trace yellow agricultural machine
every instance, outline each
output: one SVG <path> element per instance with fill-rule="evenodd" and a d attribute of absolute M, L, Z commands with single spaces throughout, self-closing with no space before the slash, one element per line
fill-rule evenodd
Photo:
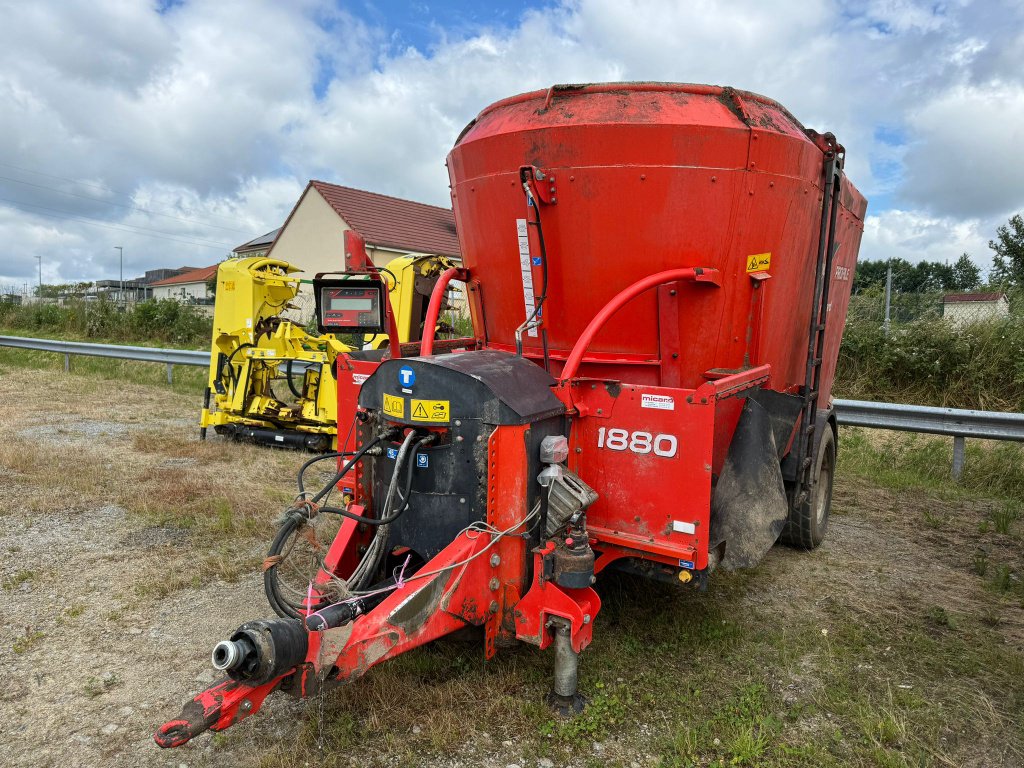
<path fill-rule="evenodd" d="M 334 362 L 339 353 L 352 351 L 355 346 L 385 354 L 390 341 L 387 334 L 341 339 L 331 334 L 315 335 L 283 313 L 299 309 L 292 303 L 299 291 L 298 267 L 278 259 L 255 257 L 224 261 L 218 268 L 209 376 L 200 422 L 200 437 L 205 440 L 207 429 L 239 439 L 316 451 L 334 450 L 337 440 L 337 391 Z M 422 256 L 400 256 L 379 271 L 387 285 L 401 343 L 419 342 L 429 298 L 440 273 L 455 265 L 445 257 Z"/>

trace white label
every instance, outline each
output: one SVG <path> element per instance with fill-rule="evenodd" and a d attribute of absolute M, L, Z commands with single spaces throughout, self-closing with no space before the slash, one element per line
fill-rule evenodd
<path fill-rule="evenodd" d="M 280 435 L 275 435 L 274 437 L 275 441 L 280 442 L 284 442 L 284 437 Z"/>
<path fill-rule="evenodd" d="M 690 534 L 695 534 L 695 523 L 686 522 L 677 520 L 673 520 L 673 531 L 676 532 Z"/>
<path fill-rule="evenodd" d="M 642 394 L 641 407 L 644 408 L 664 410 L 674 410 L 674 398 L 670 396 L 666 396 L 650 394 Z"/>
<path fill-rule="evenodd" d="M 535 298 L 532 277 L 532 271 L 529 247 L 528 226 L 526 219 L 517 219 L 516 223 L 523 289 L 525 312 L 525 316 L 528 320 L 535 312 Z M 530 328 L 527 332 L 528 336 L 537 338 L 538 334 L 537 328 Z"/>
<path fill-rule="evenodd" d="M 252 329 L 253 325 L 253 323 L 252 318 L 247 318 L 245 322 L 245 325 L 247 329 Z"/>
<path fill-rule="evenodd" d="M 352 378 L 353 384 L 357 385 L 361 385 L 369 378 L 369 374 L 353 373 Z"/>

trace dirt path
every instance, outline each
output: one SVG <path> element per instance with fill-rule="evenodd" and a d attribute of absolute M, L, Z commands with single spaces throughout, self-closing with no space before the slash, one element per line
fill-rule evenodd
<path fill-rule="evenodd" d="M 268 614 L 256 565 L 291 483 L 296 457 L 292 454 L 196 439 L 194 401 L 156 388 L 119 384 L 115 397 L 107 381 L 11 369 L 0 372 L 0 510 L 0 611 L 0 661 L 6 681 L 0 694 L 0 764 L 26 766 L 192 766 L 252 764 L 285 765 L 309 757 L 312 709 L 284 697 L 272 697 L 257 718 L 215 738 L 205 735 L 181 750 L 163 752 L 152 744 L 152 730 L 215 679 L 207 657 L 214 642 L 251 617 Z M 1019 600 L 995 596 L 971 570 L 977 559 L 977 527 L 989 510 L 985 502 L 956 503 L 880 489 L 839 476 L 828 543 L 811 555 L 777 548 L 755 573 L 723 580 L 722 592 L 684 598 L 683 608 L 707 612 L 715 599 L 752 616 L 826 629 L 843 617 L 898 617 L 906 613 L 953 617 L 972 626 L 997 611 L 992 630 L 1013 654 L 1024 652 L 1024 611 Z M 364 745 L 358 764 L 555 765 L 563 761 L 546 757 L 543 713 L 509 714 L 507 723 L 470 722 L 488 695 L 516 703 L 534 695 L 548 663 L 531 653 L 516 653 L 495 672 L 476 664 L 476 649 L 413 659 L 403 672 L 429 708 L 436 675 L 444 677 L 445 705 L 474 743 L 467 753 L 454 757 L 443 733 L 432 737 L 431 720 L 444 720 L 438 709 L 411 721 L 401 703 L 411 692 L 388 690 L 388 673 L 380 673 L 341 703 L 360 712 L 350 739 L 359 744 L 364 728 L 391 735 Z M 586 751 L 569 764 L 653 765 L 661 748 L 637 725 L 604 742 L 585 734 Z M 1003 727 L 1013 727 L 1016 711 L 980 692 L 977 705 L 993 708 L 989 731 L 975 735 L 975 765 L 1014 765 L 1021 737 L 1007 747 Z M 778 687 L 778 702 L 813 700 L 821 711 L 819 655 L 793 659 L 787 673 L 765 671 L 767 685 Z M 1019 539 L 1005 538 L 986 556 L 1019 574 L 1024 570 Z M 627 623 L 649 598 L 652 611 L 665 593 L 655 590 L 618 610 L 610 600 L 606 623 Z M 458 689 L 462 672 L 492 689 L 476 700 Z M 924 509 L 948 521 L 946 529 L 921 524 Z M 970 756 L 947 742 L 953 732 L 942 731 L 956 763 L 971 764 Z M 334 753 L 324 763 L 350 765 L 348 755 Z M 377 700 L 389 701 L 385 712 L 370 709 Z"/>

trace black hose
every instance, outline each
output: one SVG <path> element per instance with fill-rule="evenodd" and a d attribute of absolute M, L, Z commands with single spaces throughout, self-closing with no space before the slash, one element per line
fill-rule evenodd
<path fill-rule="evenodd" d="M 253 348 L 257 345 L 246 342 L 237 346 L 227 357 L 225 363 L 228 367 L 229 375 L 233 383 L 233 385 L 237 387 L 240 371 L 236 374 L 231 364 L 234 356 L 240 350 L 248 347 Z"/>
<path fill-rule="evenodd" d="M 279 563 L 275 563 L 264 571 L 264 590 L 271 608 L 277 615 L 288 618 L 302 618 L 304 605 L 295 605 L 281 595 L 277 574 Z M 408 458 L 406 468 L 405 489 L 401 497 L 398 511 L 389 517 L 380 519 L 364 517 L 340 508 L 324 506 L 320 508 L 320 512 L 336 514 L 374 526 L 384 525 L 395 521 L 402 515 L 408 506 L 415 458 L 415 448 Z M 267 552 L 267 558 L 279 557 L 291 536 L 296 533 L 299 526 L 307 523 L 299 514 L 289 514 L 279 529 Z M 321 493 L 329 491 L 361 456 L 374 445 L 386 438 L 381 436 L 357 451 L 336 478 L 331 481 Z M 435 436 L 430 435 L 417 441 L 417 447 L 432 441 Z M 317 460 L 330 457 L 317 457 L 303 465 L 303 469 Z M 314 610 L 325 602 L 323 598 Z M 319 499 L 319 495 L 313 499 L 314 503 Z M 396 466 L 395 471 L 402 469 Z"/>
<path fill-rule="evenodd" d="M 288 386 L 295 398 L 301 400 L 303 396 L 295 387 L 292 378 L 292 365 L 294 361 L 293 359 L 288 359 L 286 366 L 286 375 Z"/>
<path fill-rule="evenodd" d="M 400 505 L 395 513 L 387 517 L 375 518 L 358 515 L 343 508 L 324 506 L 320 507 L 320 512 L 340 515 L 349 519 L 375 527 L 392 523 L 400 517 L 408 507 L 414 468 L 415 468 L 415 451 L 422 446 L 434 440 L 433 434 L 418 441 L 405 467 L 406 475 L 404 489 L 399 492 L 399 501 Z M 400 467 L 396 467 L 395 472 L 400 471 Z"/>
<path fill-rule="evenodd" d="M 333 487 L 343 478 L 366 452 L 385 439 L 386 436 L 379 436 L 355 452 L 349 460 L 317 494 L 311 499 L 312 503 L 317 503 L 330 492 Z M 306 462 L 300 469 L 297 481 L 299 495 L 303 495 L 305 491 L 303 476 L 306 467 L 318 461 L 330 458 L 336 458 L 342 455 L 347 455 L 343 452 L 334 452 L 318 456 Z"/>

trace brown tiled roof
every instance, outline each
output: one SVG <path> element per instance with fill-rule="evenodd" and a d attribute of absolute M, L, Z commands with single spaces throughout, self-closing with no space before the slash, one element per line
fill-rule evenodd
<path fill-rule="evenodd" d="M 943 303 L 976 302 L 992 302 L 997 301 L 1006 295 L 1000 292 L 982 292 L 980 293 L 956 293 L 943 295 Z"/>
<path fill-rule="evenodd" d="M 219 264 L 216 264 L 211 266 L 195 269 L 158 281 L 149 284 L 150 287 L 189 283 L 205 282 L 215 275 L 216 275 Z"/>
<path fill-rule="evenodd" d="M 461 252 L 456 231 L 453 211 L 448 209 L 311 179 L 309 186 L 317 190 L 340 217 L 366 240 L 367 244 L 410 251 L 460 257 Z"/>

